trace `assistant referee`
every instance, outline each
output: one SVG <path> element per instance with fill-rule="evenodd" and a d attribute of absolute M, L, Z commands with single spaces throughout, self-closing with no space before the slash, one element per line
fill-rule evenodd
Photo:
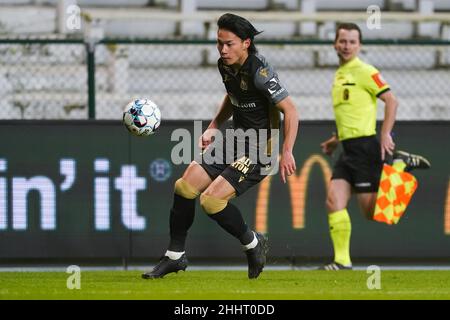
<path fill-rule="evenodd" d="M 343 151 L 335 163 L 331 180 L 328 189 L 326 204 L 331 237 L 334 249 L 334 261 L 320 268 L 326 270 L 348 270 L 353 268 L 350 256 L 350 246 L 351 224 L 347 208 L 352 192 L 356 193 L 357 200 L 362 211 L 369 220 L 373 220 L 373 216 L 383 164 L 387 155 L 393 156 L 394 167 L 400 171 L 408 171 L 418 168 L 424 169 L 430 166 L 429 162 L 424 157 L 407 153 L 403 151 L 395 151 L 395 144 L 391 135 L 395 120 L 398 103 L 388 84 L 375 67 L 359 59 L 358 55 L 361 48 L 362 38 L 361 31 L 357 25 L 352 23 L 343 23 L 337 26 L 334 47 L 339 58 L 340 65 L 335 74 L 332 92 L 333 106 L 337 131 L 330 139 L 321 144 L 322 151 L 330 156 L 341 141 Z M 376 134 L 377 99 L 381 99 L 385 105 L 384 118 L 379 141 Z"/>

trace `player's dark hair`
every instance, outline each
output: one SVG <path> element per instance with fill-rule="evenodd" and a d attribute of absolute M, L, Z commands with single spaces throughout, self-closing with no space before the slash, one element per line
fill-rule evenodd
<path fill-rule="evenodd" d="M 339 23 L 336 29 L 335 39 L 335 43 L 338 40 L 339 32 L 341 29 L 348 30 L 357 30 L 359 34 L 359 42 L 362 43 L 362 33 L 358 25 L 354 23 Z"/>
<path fill-rule="evenodd" d="M 229 13 L 226 13 L 220 17 L 217 23 L 219 29 L 224 29 L 229 31 L 233 33 L 241 39 L 243 40 L 250 39 L 251 43 L 247 51 L 251 54 L 257 53 L 257 50 L 255 46 L 253 41 L 255 36 L 261 33 L 261 31 L 259 31 L 246 19 L 240 16 Z"/>

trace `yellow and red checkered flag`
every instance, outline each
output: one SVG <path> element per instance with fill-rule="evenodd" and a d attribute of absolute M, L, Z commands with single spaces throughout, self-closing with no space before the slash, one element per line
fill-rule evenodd
<path fill-rule="evenodd" d="M 418 185 L 416 178 L 409 173 L 398 170 L 392 166 L 384 164 L 377 196 L 377 198 L 374 215 L 374 221 L 383 222 L 390 225 L 393 224 L 397 224 L 404 213 Z"/>

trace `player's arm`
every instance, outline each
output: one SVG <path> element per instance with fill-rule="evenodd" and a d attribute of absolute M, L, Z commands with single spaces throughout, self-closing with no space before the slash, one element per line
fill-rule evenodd
<path fill-rule="evenodd" d="M 280 169 L 282 181 L 286 183 L 286 175 L 294 174 L 296 169 L 295 160 L 292 153 L 294 144 L 297 134 L 299 117 L 296 108 L 285 87 L 280 82 L 276 73 L 268 64 L 263 67 L 261 67 L 255 72 L 254 81 L 255 87 L 259 89 L 262 94 L 266 96 L 271 103 L 277 107 L 280 111 L 284 113 L 284 142 L 282 147 L 280 163 Z"/>
<path fill-rule="evenodd" d="M 199 140 L 199 147 L 204 150 L 212 141 L 212 139 L 217 129 L 226 121 L 230 118 L 233 112 L 233 108 L 230 99 L 227 93 L 221 105 L 217 114 L 210 123 L 208 127 L 202 135 Z"/>
<path fill-rule="evenodd" d="M 284 139 L 281 156 L 280 163 L 280 171 L 282 180 L 285 184 L 286 180 L 286 175 L 288 176 L 295 173 L 296 167 L 295 160 L 293 154 L 293 149 L 294 145 L 297 135 L 299 119 L 298 113 L 294 104 L 290 96 L 288 96 L 276 104 L 276 106 L 284 115 Z"/>
<path fill-rule="evenodd" d="M 381 130 L 380 142 L 381 146 L 381 152 L 382 160 L 384 160 L 387 152 L 390 155 L 392 155 L 394 151 L 395 145 L 391 133 L 395 122 L 398 103 L 396 97 L 390 90 L 385 92 L 378 96 L 385 104 L 385 112 L 384 119 Z"/>

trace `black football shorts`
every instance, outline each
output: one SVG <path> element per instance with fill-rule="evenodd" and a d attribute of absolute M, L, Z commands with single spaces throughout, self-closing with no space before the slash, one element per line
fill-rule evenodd
<path fill-rule="evenodd" d="M 236 192 L 237 197 L 249 189 L 257 184 L 270 174 L 272 170 L 279 163 L 262 163 L 257 159 L 251 159 L 247 153 L 249 149 L 247 145 L 246 152 L 238 154 L 235 150 L 231 150 L 232 156 L 229 162 L 226 158 L 225 149 L 216 151 L 223 153 L 223 161 L 216 163 L 209 161 L 202 156 L 202 161 L 199 163 L 211 178 L 213 180 L 217 178 L 220 175 L 232 185 Z"/>
<path fill-rule="evenodd" d="M 383 165 L 381 158 L 381 148 L 376 136 L 370 136 L 366 137 L 361 137 L 342 141 L 343 151 L 334 165 L 332 177 L 331 179 L 343 179 L 349 182 L 355 192 L 360 193 L 377 192 Z"/>
<path fill-rule="evenodd" d="M 242 158 L 229 165 L 227 164 L 209 164 L 201 163 L 202 168 L 206 171 L 211 178 L 213 180 L 220 175 L 230 183 L 236 191 L 236 195 L 239 196 L 255 185 L 262 181 L 267 175 L 260 172 L 269 172 L 270 168 L 257 163 L 248 165 L 245 163 L 249 158 Z"/>

